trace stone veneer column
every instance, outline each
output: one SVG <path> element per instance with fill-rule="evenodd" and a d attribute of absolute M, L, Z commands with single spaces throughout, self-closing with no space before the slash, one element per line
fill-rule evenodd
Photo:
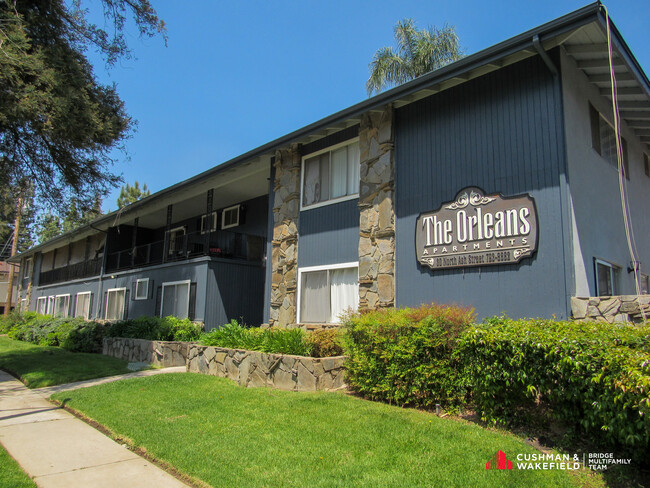
<path fill-rule="evenodd" d="M 272 276 L 269 326 L 296 326 L 297 278 L 297 257 L 298 235 L 297 223 L 300 205 L 300 169 L 301 165 L 300 146 L 293 143 L 290 148 L 276 151 L 275 158 L 274 203 L 273 211 L 274 225 L 271 262 Z"/>
<path fill-rule="evenodd" d="M 393 108 L 389 105 L 382 111 L 365 114 L 362 119 L 359 132 L 360 156 L 360 191 L 359 198 L 360 220 L 359 258 L 359 310 L 395 306 L 394 264 L 395 246 L 394 179 L 394 159 Z"/>

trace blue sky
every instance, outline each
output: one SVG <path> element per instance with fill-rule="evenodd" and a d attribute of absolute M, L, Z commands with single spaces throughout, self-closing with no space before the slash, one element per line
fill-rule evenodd
<path fill-rule="evenodd" d="M 466 55 L 479 51 L 586 5 L 585 0 L 425 1 L 326 1 L 292 0 L 282 1 L 152 0 L 159 15 L 167 23 L 169 40 L 166 48 L 161 38 L 139 40 L 135 28 L 129 27 L 130 45 L 137 59 L 122 61 L 107 71 L 100 59 L 92 56 L 98 78 L 104 83 L 115 83 L 130 115 L 138 121 L 137 130 L 126 143 L 129 159 L 119 153 L 115 172 L 123 174 L 125 181 L 145 183 L 155 192 L 367 98 L 365 83 L 368 77 L 368 65 L 376 49 L 393 43 L 392 29 L 397 20 L 409 17 L 414 19 L 419 27 L 454 25 Z M 646 73 L 650 70 L 649 34 L 650 0 L 610 0 L 605 3 L 612 18 Z M 117 189 L 104 200 L 104 211 L 116 209 Z"/>

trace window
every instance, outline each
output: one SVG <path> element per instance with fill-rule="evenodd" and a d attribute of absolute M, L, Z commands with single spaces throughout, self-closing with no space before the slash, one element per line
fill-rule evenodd
<path fill-rule="evenodd" d="M 211 232 L 217 229 L 217 213 L 216 211 L 209 214 L 203 215 L 201 218 L 201 235 L 206 233 Z"/>
<path fill-rule="evenodd" d="M 358 305 L 358 263 L 346 263 L 329 267 L 317 267 L 303 268 L 299 270 L 299 298 L 298 323 L 338 323 L 340 314 L 351 308 L 354 312 Z"/>
<path fill-rule="evenodd" d="M 616 288 L 617 268 L 611 264 L 605 261 L 598 259 L 594 260 L 596 280 L 596 296 L 612 296 L 616 294 Z"/>
<path fill-rule="evenodd" d="M 39 314 L 43 315 L 47 313 L 47 297 L 40 297 L 37 299 L 36 312 Z"/>
<path fill-rule="evenodd" d="M 55 297 L 53 296 L 49 296 L 47 305 L 46 314 L 52 315 L 54 312 Z"/>
<path fill-rule="evenodd" d="M 136 282 L 134 300 L 144 300 L 148 299 L 149 291 L 149 278 L 144 279 L 138 279 Z"/>
<path fill-rule="evenodd" d="M 30 277 L 32 261 L 32 258 L 27 258 L 25 261 L 23 272 L 23 279 L 26 279 Z"/>
<path fill-rule="evenodd" d="M 169 255 L 176 255 L 183 251 L 184 244 L 184 239 L 186 232 L 185 227 L 179 227 L 169 231 Z"/>
<path fill-rule="evenodd" d="M 189 317 L 190 287 L 190 281 L 163 283 L 162 288 L 161 317 L 174 316 L 182 319 Z"/>
<path fill-rule="evenodd" d="M 91 302 L 92 292 L 83 292 L 76 295 L 75 317 L 82 317 L 87 320 L 90 319 L 91 306 Z"/>
<path fill-rule="evenodd" d="M 222 229 L 226 229 L 232 227 L 239 226 L 239 217 L 240 205 L 236 205 L 227 208 L 223 210 L 222 215 Z"/>
<path fill-rule="evenodd" d="M 351 142 L 347 142 L 313 154 L 303 158 L 302 179 L 302 196 L 301 207 L 303 208 L 319 206 L 325 204 L 352 198 L 358 195 L 359 189 L 359 180 L 360 158 L 358 139 Z"/>
<path fill-rule="evenodd" d="M 55 297 L 54 307 L 54 311 L 53 313 L 54 317 L 59 318 L 64 318 L 68 317 L 69 313 L 70 295 L 66 294 L 67 295 L 59 295 Z"/>
<path fill-rule="evenodd" d="M 105 320 L 122 320 L 124 317 L 126 288 L 118 288 L 116 289 L 111 289 L 107 290 L 107 294 L 105 312 Z"/>
<path fill-rule="evenodd" d="M 614 127 L 590 104 L 590 114 L 592 134 L 592 146 L 599 154 L 613 166 L 618 170 L 618 162 L 616 138 Z M 629 168 L 627 150 L 627 143 L 625 139 L 621 137 L 624 176 L 629 180 Z"/>

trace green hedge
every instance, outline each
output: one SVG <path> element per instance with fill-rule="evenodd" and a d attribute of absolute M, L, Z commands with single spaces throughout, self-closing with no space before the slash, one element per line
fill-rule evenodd
<path fill-rule="evenodd" d="M 467 377 L 473 386 L 473 399 L 484 420 L 497 423 L 510 423 L 522 416 L 545 414 L 564 423 L 576 432 L 588 434 L 591 439 L 601 445 L 624 448 L 631 453 L 649 452 L 650 446 L 650 334 L 649 328 L 598 323 L 583 323 L 540 320 L 513 320 L 503 317 L 491 319 L 467 331 L 460 341 L 458 352 L 465 357 Z"/>
<path fill-rule="evenodd" d="M 7 333 L 11 338 L 40 345 L 51 346 L 58 346 L 74 352 L 102 352 L 102 342 L 106 328 L 102 323 L 84 321 L 80 318 L 55 318 L 49 315 L 40 315 L 34 312 L 26 312 L 24 313 L 14 313 L 0 322 L 0 332 Z"/>
<path fill-rule="evenodd" d="M 193 341 L 198 340 L 202 332 L 202 326 L 193 322 L 186 318 L 182 319 L 171 316 L 161 318 L 144 316 L 138 318 L 121 321 L 110 324 L 107 330 L 106 337 L 119 337 L 166 341 Z"/>
<path fill-rule="evenodd" d="M 431 305 L 413 309 L 388 309 L 347 316 L 344 323 L 347 330 L 345 337 L 347 383 L 351 388 L 369 398 L 402 405 L 428 408 L 438 403 L 450 408 L 464 402 L 467 388 L 463 376 L 463 364 L 455 350 L 457 338 L 474 320 L 473 310 L 452 306 Z"/>
<path fill-rule="evenodd" d="M 306 332 L 299 328 L 286 329 L 280 328 L 270 328 L 264 329 L 240 325 L 237 321 L 233 320 L 230 323 L 203 335 L 199 341 L 204 345 L 264 352 L 271 353 L 297 355 L 301 356 L 324 357 L 341 355 L 343 351 L 341 346 L 340 331 L 334 330 L 311 332 Z"/>
<path fill-rule="evenodd" d="M 187 319 L 179 319 L 171 316 L 162 318 L 150 317 L 145 317 L 108 324 L 92 321 L 86 321 L 81 318 L 55 318 L 49 315 L 40 315 L 34 312 L 13 313 L 8 317 L 0 319 L 0 333 L 7 333 L 11 338 L 36 344 L 50 346 L 58 346 L 76 352 L 93 352 L 98 353 L 102 351 L 103 337 L 115 337 L 138 338 L 152 340 L 187 341 L 197 340 L 200 336 L 202 331 L 202 326 L 194 323 Z"/>

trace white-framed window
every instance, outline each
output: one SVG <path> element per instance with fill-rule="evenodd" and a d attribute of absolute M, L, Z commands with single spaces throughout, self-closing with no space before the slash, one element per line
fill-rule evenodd
<path fill-rule="evenodd" d="M 47 305 L 46 314 L 50 315 L 54 315 L 55 298 L 54 296 L 49 296 L 48 299 Z"/>
<path fill-rule="evenodd" d="M 183 250 L 183 240 L 186 233 L 186 228 L 183 226 L 169 230 L 169 255 L 174 255 Z"/>
<path fill-rule="evenodd" d="M 338 323 L 340 315 L 349 309 L 356 311 L 358 307 L 358 262 L 325 266 L 304 267 L 298 270 L 298 323 Z"/>
<path fill-rule="evenodd" d="M 77 293 L 76 298 L 75 312 L 74 317 L 82 317 L 87 320 L 91 319 L 90 318 L 91 308 L 91 300 L 92 292 L 88 291 L 89 292 L 83 292 Z"/>
<path fill-rule="evenodd" d="M 36 312 L 39 314 L 43 315 L 47 313 L 47 297 L 39 297 L 37 300 L 36 308 Z"/>
<path fill-rule="evenodd" d="M 136 282 L 135 292 L 134 299 L 137 300 L 144 300 L 148 299 L 149 293 L 149 277 L 144 279 L 137 279 Z"/>
<path fill-rule="evenodd" d="M 211 213 L 203 215 L 201 218 L 201 234 L 203 234 L 217 230 L 217 217 L 218 213 L 215 211 Z"/>
<path fill-rule="evenodd" d="M 107 290 L 107 294 L 104 318 L 107 320 L 122 320 L 124 317 L 124 313 L 126 304 L 125 300 L 126 288 L 116 288 Z"/>
<path fill-rule="evenodd" d="M 617 289 L 617 283 L 616 285 L 618 270 L 619 268 L 610 263 L 600 259 L 594 259 L 596 283 L 596 296 L 611 296 L 616 295 Z"/>
<path fill-rule="evenodd" d="M 55 297 L 54 310 L 53 315 L 57 318 L 65 318 L 69 316 L 70 294 L 66 294 L 64 295 L 58 295 Z"/>
<path fill-rule="evenodd" d="M 27 299 L 26 298 L 22 298 L 24 299 L 21 299 L 20 309 L 23 313 L 24 312 L 28 311 L 29 304 Z"/>
<path fill-rule="evenodd" d="M 301 201 L 301 210 L 329 204 L 358 197 L 359 189 L 360 153 L 358 138 L 351 140 L 308 155 L 302 158 Z"/>
<path fill-rule="evenodd" d="M 162 283 L 162 291 L 160 317 L 173 316 L 180 318 L 187 318 L 189 315 L 190 289 L 190 280 L 184 281 Z"/>
<path fill-rule="evenodd" d="M 32 257 L 25 259 L 24 267 L 23 272 L 23 278 L 26 279 L 30 277 L 31 270 L 32 264 Z"/>
<path fill-rule="evenodd" d="M 235 205 L 230 207 L 226 208 L 222 211 L 222 224 L 221 228 L 225 229 L 237 226 L 239 225 L 240 205 Z"/>
<path fill-rule="evenodd" d="M 616 135 L 613 125 L 596 109 L 590 103 L 590 113 L 592 132 L 592 147 L 608 162 L 618 170 L 618 161 Z M 627 143 L 625 139 L 621 137 L 621 143 L 624 175 L 629 180 L 629 168 L 627 150 Z"/>

